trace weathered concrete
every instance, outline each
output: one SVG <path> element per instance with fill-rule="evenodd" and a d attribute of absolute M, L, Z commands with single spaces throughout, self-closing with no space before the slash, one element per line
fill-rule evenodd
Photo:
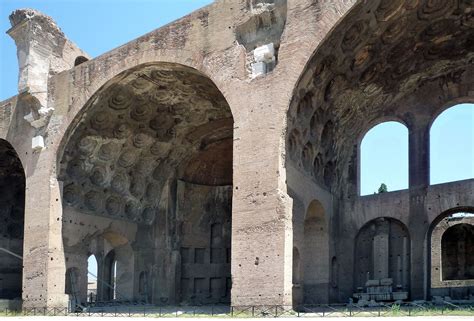
<path fill-rule="evenodd" d="M 92 60 L 69 41 L 49 17 L 30 9 L 13 12 L 9 34 L 16 40 L 20 65 L 19 95 L 1 103 L 0 134 L 15 150 L 26 174 L 24 227 L 23 298 L 25 306 L 65 306 L 71 297 L 84 303 L 87 293 L 87 256 L 96 255 L 101 280 L 117 284 L 115 298 L 146 301 L 158 304 L 191 303 L 230 303 L 234 305 L 282 305 L 347 301 L 362 282 L 361 275 L 391 278 L 415 299 L 431 298 L 431 233 L 438 222 L 454 212 L 474 212 L 474 179 L 429 186 L 429 129 L 436 116 L 455 103 L 474 101 L 472 4 L 467 1 L 407 1 L 221 0 Z M 405 123 L 409 132 L 409 190 L 359 197 L 359 159 L 361 139 L 370 128 L 388 119 Z M 255 48 L 273 43 L 273 56 L 256 62 Z M 113 300 L 113 290 L 98 283 L 98 299 Z M 264 61 L 266 73 L 256 77 L 251 66 Z M 45 148 L 32 150 L 32 138 L 44 138 Z M 117 261 L 117 276 L 111 270 Z"/>

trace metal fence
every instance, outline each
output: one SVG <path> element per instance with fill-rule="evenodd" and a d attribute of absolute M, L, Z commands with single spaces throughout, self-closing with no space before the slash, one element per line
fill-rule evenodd
<path fill-rule="evenodd" d="M 194 316 L 243 318 L 248 317 L 260 318 L 271 317 L 347 317 L 362 316 L 366 317 L 397 316 L 447 315 L 474 315 L 474 303 L 455 304 L 448 302 L 437 303 L 427 302 L 408 302 L 399 304 L 380 304 L 370 307 L 362 307 L 355 304 L 330 304 L 291 306 L 215 306 L 154 306 L 150 305 L 130 306 L 89 307 L 76 312 L 64 307 L 48 308 L 26 308 L 19 310 L 4 309 L 0 315 L 11 316 L 97 316 L 120 317 L 187 317 Z"/>

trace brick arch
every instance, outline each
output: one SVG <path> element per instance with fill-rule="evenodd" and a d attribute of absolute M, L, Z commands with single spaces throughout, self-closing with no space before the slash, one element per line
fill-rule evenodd
<path fill-rule="evenodd" d="M 453 227 L 457 226 L 462 223 L 472 224 L 473 220 L 471 216 L 466 219 L 453 217 L 454 214 L 463 213 L 474 214 L 474 208 L 471 206 L 459 206 L 444 211 L 433 220 L 430 225 L 426 235 L 427 269 L 426 273 L 427 277 L 427 291 L 429 297 L 436 296 L 454 296 L 454 299 L 458 299 L 463 298 L 466 294 L 474 285 L 474 281 L 469 279 L 463 280 L 456 280 L 450 277 L 446 278 L 443 272 L 443 249 L 442 240 L 446 231 Z M 450 289 L 455 288 L 454 292 Z"/>
<path fill-rule="evenodd" d="M 442 234 L 441 247 L 442 252 L 441 256 L 442 266 L 442 280 L 455 280 L 474 279 L 474 225 L 467 223 L 461 223 L 451 226 Z"/>
<path fill-rule="evenodd" d="M 378 282 L 383 279 L 392 279 L 392 284 L 385 284 L 390 287 L 391 291 L 409 292 L 410 286 L 410 235 L 406 226 L 400 221 L 396 219 L 384 217 L 380 217 L 367 222 L 359 231 L 355 239 L 354 268 L 354 282 L 353 291 L 359 293 L 366 293 L 366 285 L 371 286 Z M 380 298 L 373 298 L 379 301 Z"/>
<path fill-rule="evenodd" d="M 66 116 L 61 123 L 60 127 L 52 138 L 51 147 L 55 149 L 58 156 L 62 155 L 65 143 L 71 130 L 90 105 L 97 97 L 102 90 L 128 73 L 136 71 L 149 66 L 173 65 L 194 70 L 210 80 L 218 89 L 221 94 L 225 97 L 225 92 L 220 89 L 226 86 L 222 83 L 219 83 L 219 78 L 213 76 L 196 60 L 189 58 L 182 57 L 184 53 L 180 51 L 169 50 L 169 52 L 165 51 L 160 52 L 162 56 L 158 58 L 145 56 L 134 60 L 131 56 L 130 61 L 135 62 L 132 64 L 121 64 L 114 68 L 109 68 L 105 69 L 105 73 L 84 85 L 83 83 L 74 83 L 76 89 L 78 87 L 78 92 L 73 93 L 73 97 Z M 74 70 L 72 77 L 76 80 L 76 74 L 87 73 L 89 68 L 96 68 L 89 64 L 102 64 L 107 57 L 100 57 L 103 59 L 97 59 L 83 63 L 85 65 L 77 66 Z"/>
<path fill-rule="evenodd" d="M 132 237 L 129 241 L 138 243 L 140 248 L 130 252 L 137 257 L 138 266 L 127 265 L 128 278 L 121 293 L 127 294 L 129 299 L 138 297 L 138 274 L 134 269 L 144 270 L 152 266 L 164 272 L 154 273 L 151 278 L 154 303 L 164 297 L 171 302 L 228 302 L 230 298 L 230 258 L 233 168 L 233 114 L 224 96 L 211 79 L 195 68 L 174 63 L 151 63 L 139 65 L 118 74 L 101 86 L 75 115 L 61 141 L 58 155 L 58 179 L 63 182 L 62 213 L 71 218 L 88 216 L 93 225 L 107 222 L 129 230 Z M 161 259 L 147 252 L 155 246 L 157 241 L 163 251 Z M 75 240 L 75 245 L 66 244 L 66 250 L 74 252 L 83 240 Z M 67 244 L 67 232 L 72 227 L 63 223 L 63 243 Z M 103 298 L 107 300 L 114 299 L 109 292 L 102 290 Z M 110 270 L 103 273 L 110 279 Z M 177 275 L 171 276 L 173 270 L 178 270 Z M 210 275 L 205 267 L 211 270 Z"/>

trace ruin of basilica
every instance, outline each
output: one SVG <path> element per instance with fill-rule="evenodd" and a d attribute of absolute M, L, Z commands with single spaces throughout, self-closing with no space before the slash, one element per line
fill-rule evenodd
<path fill-rule="evenodd" d="M 51 18 L 33 9 L 18 9 L 10 15 L 11 29 L 7 30 L 17 47 L 19 67 L 18 94 L 0 103 L 0 248 L 0 302 L 22 300 L 23 307 L 66 307 L 72 300 L 81 306 L 88 303 L 88 258 L 93 255 L 97 261 L 96 300 L 138 302 L 159 305 L 225 304 L 230 305 L 292 305 L 347 302 L 352 300 L 431 300 L 434 296 L 461 300 L 474 299 L 474 217 L 458 213 L 474 213 L 474 178 L 440 184 L 430 184 L 430 127 L 441 113 L 459 103 L 474 103 L 474 3 L 470 0 L 217 0 L 209 5 L 93 59 L 71 42 Z M 389 121 L 399 122 L 408 129 L 408 187 L 402 190 L 372 195 L 360 195 L 360 146 L 365 134 L 376 125 Z"/>

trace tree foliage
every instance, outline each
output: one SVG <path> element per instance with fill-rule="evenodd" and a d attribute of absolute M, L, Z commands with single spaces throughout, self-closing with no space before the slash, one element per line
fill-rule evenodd
<path fill-rule="evenodd" d="M 379 194 L 382 193 L 388 192 L 388 189 L 386 184 L 384 183 L 382 183 L 379 188 L 378 191 Z"/>

